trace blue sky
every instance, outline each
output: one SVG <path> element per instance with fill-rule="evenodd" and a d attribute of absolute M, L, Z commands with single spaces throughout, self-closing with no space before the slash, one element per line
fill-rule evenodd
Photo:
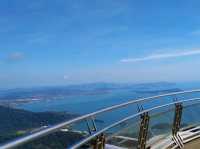
<path fill-rule="evenodd" d="M 94 82 L 98 81 L 111 82 L 137 82 L 172 81 L 174 82 L 199 80 L 200 72 L 200 33 L 200 1 L 196 0 L 170 0 L 166 1 L 156 0 L 56 0 L 33 0 L 29 1 L 25 0 L 9 0 L 0 2 L 0 87 L 18 87 L 44 85 L 65 85 L 75 83 Z"/>

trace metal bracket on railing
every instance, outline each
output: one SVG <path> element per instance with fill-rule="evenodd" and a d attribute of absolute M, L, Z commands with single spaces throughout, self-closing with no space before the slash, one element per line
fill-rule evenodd
<path fill-rule="evenodd" d="M 92 125 L 91 127 L 88 119 L 87 118 L 86 122 L 89 134 L 93 134 L 92 133 L 97 131 L 97 128 L 95 122 L 95 120 L 92 116 L 91 121 Z"/>
<path fill-rule="evenodd" d="M 181 123 L 182 111 L 183 108 L 181 103 L 176 103 L 175 106 L 175 111 L 173 124 L 172 131 L 172 135 L 175 136 L 179 130 L 180 128 Z"/>
<path fill-rule="evenodd" d="M 175 94 L 173 100 L 174 102 L 178 101 L 178 99 L 176 95 Z"/>
<path fill-rule="evenodd" d="M 102 133 L 102 134 L 98 136 L 93 140 L 92 139 L 91 145 L 92 143 L 92 149 L 105 149 L 105 145 L 106 139 L 105 134 Z"/>
<path fill-rule="evenodd" d="M 138 105 L 137 103 L 137 108 L 139 113 L 140 112 L 144 110 L 144 109 L 142 105 Z"/>
<path fill-rule="evenodd" d="M 105 136 L 102 132 L 102 134 L 93 139 L 91 142 L 92 149 L 105 149 L 105 139 L 106 141 Z M 97 131 L 96 123 L 95 122 L 95 118 L 93 117 L 90 118 L 92 119 L 87 119 L 86 122 L 89 133 L 91 135 L 92 133 Z"/>
<path fill-rule="evenodd" d="M 138 145 L 137 149 L 146 149 L 146 144 L 148 132 L 149 123 L 150 117 L 148 113 L 149 112 L 144 112 L 146 113 L 141 114 L 141 117 L 140 130 L 138 138 Z"/>

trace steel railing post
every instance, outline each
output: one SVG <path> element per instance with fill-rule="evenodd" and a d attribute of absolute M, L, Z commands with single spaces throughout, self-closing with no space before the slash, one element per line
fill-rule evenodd
<path fill-rule="evenodd" d="M 181 103 L 176 103 L 175 106 L 175 111 L 173 124 L 172 131 L 172 135 L 175 136 L 179 130 L 180 128 L 182 115 L 182 111 L 183 107 Z"/>
<path fill-rule="evenodd" d="M 91 142 L 92 146 L 93 149 L 105 149 L 105 145 L 106 139 L 105 134 L 101 133 L 103 134 L 101 134 L 98 136 Z"/>
<path fill-rule="evenodd" d="M 146 144 L 148 132 L 149 123 L 150 117 L 148 113 L 149 112 L 146 112 L 141 115 L 141 116 L 140 131 L 139 129 L 138 144 L 137 149 L 144 149 L 146 148 Z"/>

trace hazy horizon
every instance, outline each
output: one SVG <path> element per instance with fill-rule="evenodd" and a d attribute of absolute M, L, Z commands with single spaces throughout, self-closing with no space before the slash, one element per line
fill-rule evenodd
<path fill-rule="evenodd" d="M 144 85 L 160 83 L 166 84 L 165 83 L 173 84 L 176 86 L 173 86 L 179 88 L 183 87 L 182 89 L 184 89 L 184 87 L 189 88 L 194 89 L 198 89 L 200 86 L 200 80 L 195 80 L 197 81 L 179 81 L 175 82 L 163 81 L 159 81 L 143 82 L 97 82 L 83 82 L 75 83 L 63 84 L 59 84 L 39 85 L 34 85 L 18 86 L 4 87 L 0 87 L 0 90 L 3 91 L 5 90 L 26 89 L 49 88 L 59 87 L 63 87 L 78 86 L 85 85 L 102 84 L 107 84 L 124 85 L 128 85 L 126 84 L 135 85 Z M 183 84 L 185 86 L 182 86 Z"/>

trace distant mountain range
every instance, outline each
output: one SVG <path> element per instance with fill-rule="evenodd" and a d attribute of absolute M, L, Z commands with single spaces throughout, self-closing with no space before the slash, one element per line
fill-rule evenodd
<path fill-rule="evenodd" d="M 0 92 L 0 100 L 15 100 L 32 99 L 36 99 L 34 100 L 41 99 L 49 99 L 62 98 L 67 96 L 82 95 L 89 95 L 106 94 L 112 92 L 110 91 L 119 90 L 131 90 L 134 92 L 138 91 L 142 92 L 143 91 L 147 92 L 160 91 L 165 90 L 176 89 L 176 84 L 172 83 L 164 82 L 159 82 L 157 83 L 137 84 L 130 84 L 126 83 L 122 84 L 118 83 L 92 83 L 88 84 L 72 85 L 67 86 L 47 87 L 30 88 L 24 89 L 25 88 L 20 89 L 16 89 L 2 90 Z"/>

